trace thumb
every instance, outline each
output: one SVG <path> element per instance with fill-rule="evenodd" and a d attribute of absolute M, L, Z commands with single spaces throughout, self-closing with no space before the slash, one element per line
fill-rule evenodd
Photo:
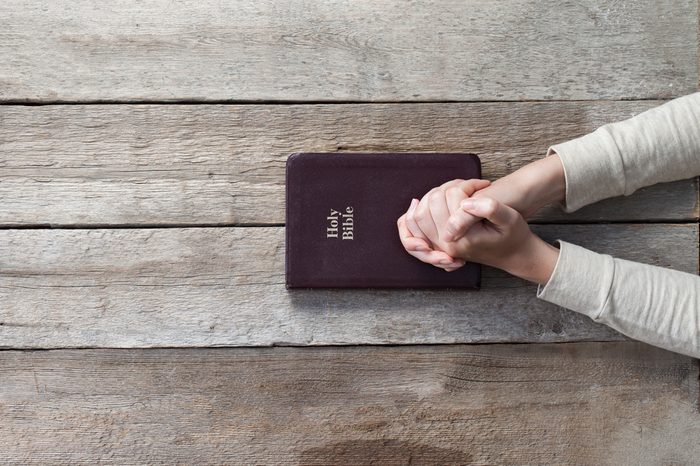
<path fill-rule="evenodd" d="M 463 200 L 460 206 L 465 212 L 487 219 L 496 226 L 503 227 L 510 225 L 514 222 L 519 214 L 512 208 L 492 198 L 486 197 L 470 198 Z"/>
<path fill-rule="evenodd" d="M 454 212 L 447 221 L 446 231 L 443 236 L 444 241 L 457 241 L 474 225 L 480 222 L 482 218 L 474 215 L 474 214 L 466 212 L 463 208 Z"/>
<path fill-rule="evenodd" d="M 473 178 L 462 182 L 457 186 L 469 196 L 472 196 L 475 192 L 487 187 L 492 183 L 488 180 L 484 179 Z"/>

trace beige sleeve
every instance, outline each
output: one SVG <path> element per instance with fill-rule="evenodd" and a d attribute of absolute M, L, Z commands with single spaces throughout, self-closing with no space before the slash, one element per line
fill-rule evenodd
<path fill-rule="evenodd" d="M 566 183 L 565 200 L 559 205 L 567 212 L 573 212 L 584 206 L 606 198 L 630 194 L 642 187 L 662 182 L 673 181 L 700 175 L 700 92 L 672 100 L 626 120 L 605 125 L 584 136 L 552 146 L 548 149 L 547 156 L 555 152 L 559 155 L 564 168 Z"/>
<path fill-rule="evenodd" d="M 684 272 L 626 260 L 595 252 L 561 240 L 556 240 L 560 248 L 560 254 L 551 278 L 544 286 L 538 285 L 537 297 L 588 316 L 593 320 L 607 325 L 627 336 L 656 346 L 700 359 L 700 276 Z"/>
<path fill-rule="evenodd" d="M 682 354 L 700 358 L 700 277 L 693 274 L 611 257 L 558 239 L 560 251 L 556 266 L 548 282 L 538 286 L 536 297 L 589 316 L 594 321 L 605 324 L 629 337 Z M 566 182 L 566 197 L 560 206 L 569 213 L 601 199 L 621 195 L 628 195 L 643 186 L 700 175 L 700 92 L 668 102 L 625 121 L 605 125 L 585 136 L 551 147 L 547 153 L 558 152 L 564 166 Z"/>

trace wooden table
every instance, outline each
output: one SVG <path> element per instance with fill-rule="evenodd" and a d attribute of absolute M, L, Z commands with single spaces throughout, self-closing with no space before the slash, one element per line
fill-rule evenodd
<path fill-rule="evenodd" d="M 698 6 L 696 0 L 543 2 L 317 0 L 183 1 L 4 0 L 0 5 L 0 370 L 0 461 L 14 463 L 443 464 L 696 464 L 699 452 L 698 360 L 636 342 L 581 315 L 536 299 L 536 286 L 485 266 L 481 292 L 398 290 L 286 290 L 284 286 L 284 165 L 294 151 L 471 151 L 481 154 L 484 178 L 495 179 L 545 155 L 548 145 L 576 137 L 698 89 Z M 532 220 L 532 228 L 548 240 L 560 238 L 622 258 L 698 273 L 698 179 L 690 179 L 643 189 L 628 198 L 606 200 L 567 216 L 552 205 Z"/>

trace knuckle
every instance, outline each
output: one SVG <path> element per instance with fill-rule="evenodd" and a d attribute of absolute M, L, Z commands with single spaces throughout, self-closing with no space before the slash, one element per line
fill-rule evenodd
<path fill-rule="evenodd" d="M 418 222 L 422 221 L 426 218 L 424 209 L 420 208 L 417 208 L 413 213 L 413 219 Z"/>
<path fill-rule="evenodd" d="M 490 198 L 484 198 L 482 202 L 483 204 L 483 210 L 488 213 L 492 214 L 496 211 L 497 207 L 497 204 L 495 200 Z"/>
<path fill-rule="evenodd" d="M 428 200 L 431 202 L 438 201 L 443 196 L 441 192 L 438 190 L 434 190 L 428 193 Z"/>
<path fill-rule="evenodd" d="M 453 234 L 459 232 L 459 231 L 462 227 L 463 223 L 459 218 L 455 216 L 451 216 L 448 220 L 447 222 L 447 226 L 446 227 L 449 232 Z"/>
<path fill-rule="evenodd" d="M 463 190 L 456 186 L 451 186 L 445 190 L 446 195 L 451 196 L 463 195 Z"/>

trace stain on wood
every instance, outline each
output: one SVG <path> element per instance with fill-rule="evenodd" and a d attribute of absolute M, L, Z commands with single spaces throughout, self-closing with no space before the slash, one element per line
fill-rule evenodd
<path fill-rule="evenodd" d="M 0 351 L 0 410 L 3 420 L 0 436 L 4 460 L 13 463 L 142 463 L 369 464 L 692 464 L 699 453 L 700 417 L 697 410 L 698 368 L 694 359 L 636 342 L 370 347 L 12 351 Z"/>

